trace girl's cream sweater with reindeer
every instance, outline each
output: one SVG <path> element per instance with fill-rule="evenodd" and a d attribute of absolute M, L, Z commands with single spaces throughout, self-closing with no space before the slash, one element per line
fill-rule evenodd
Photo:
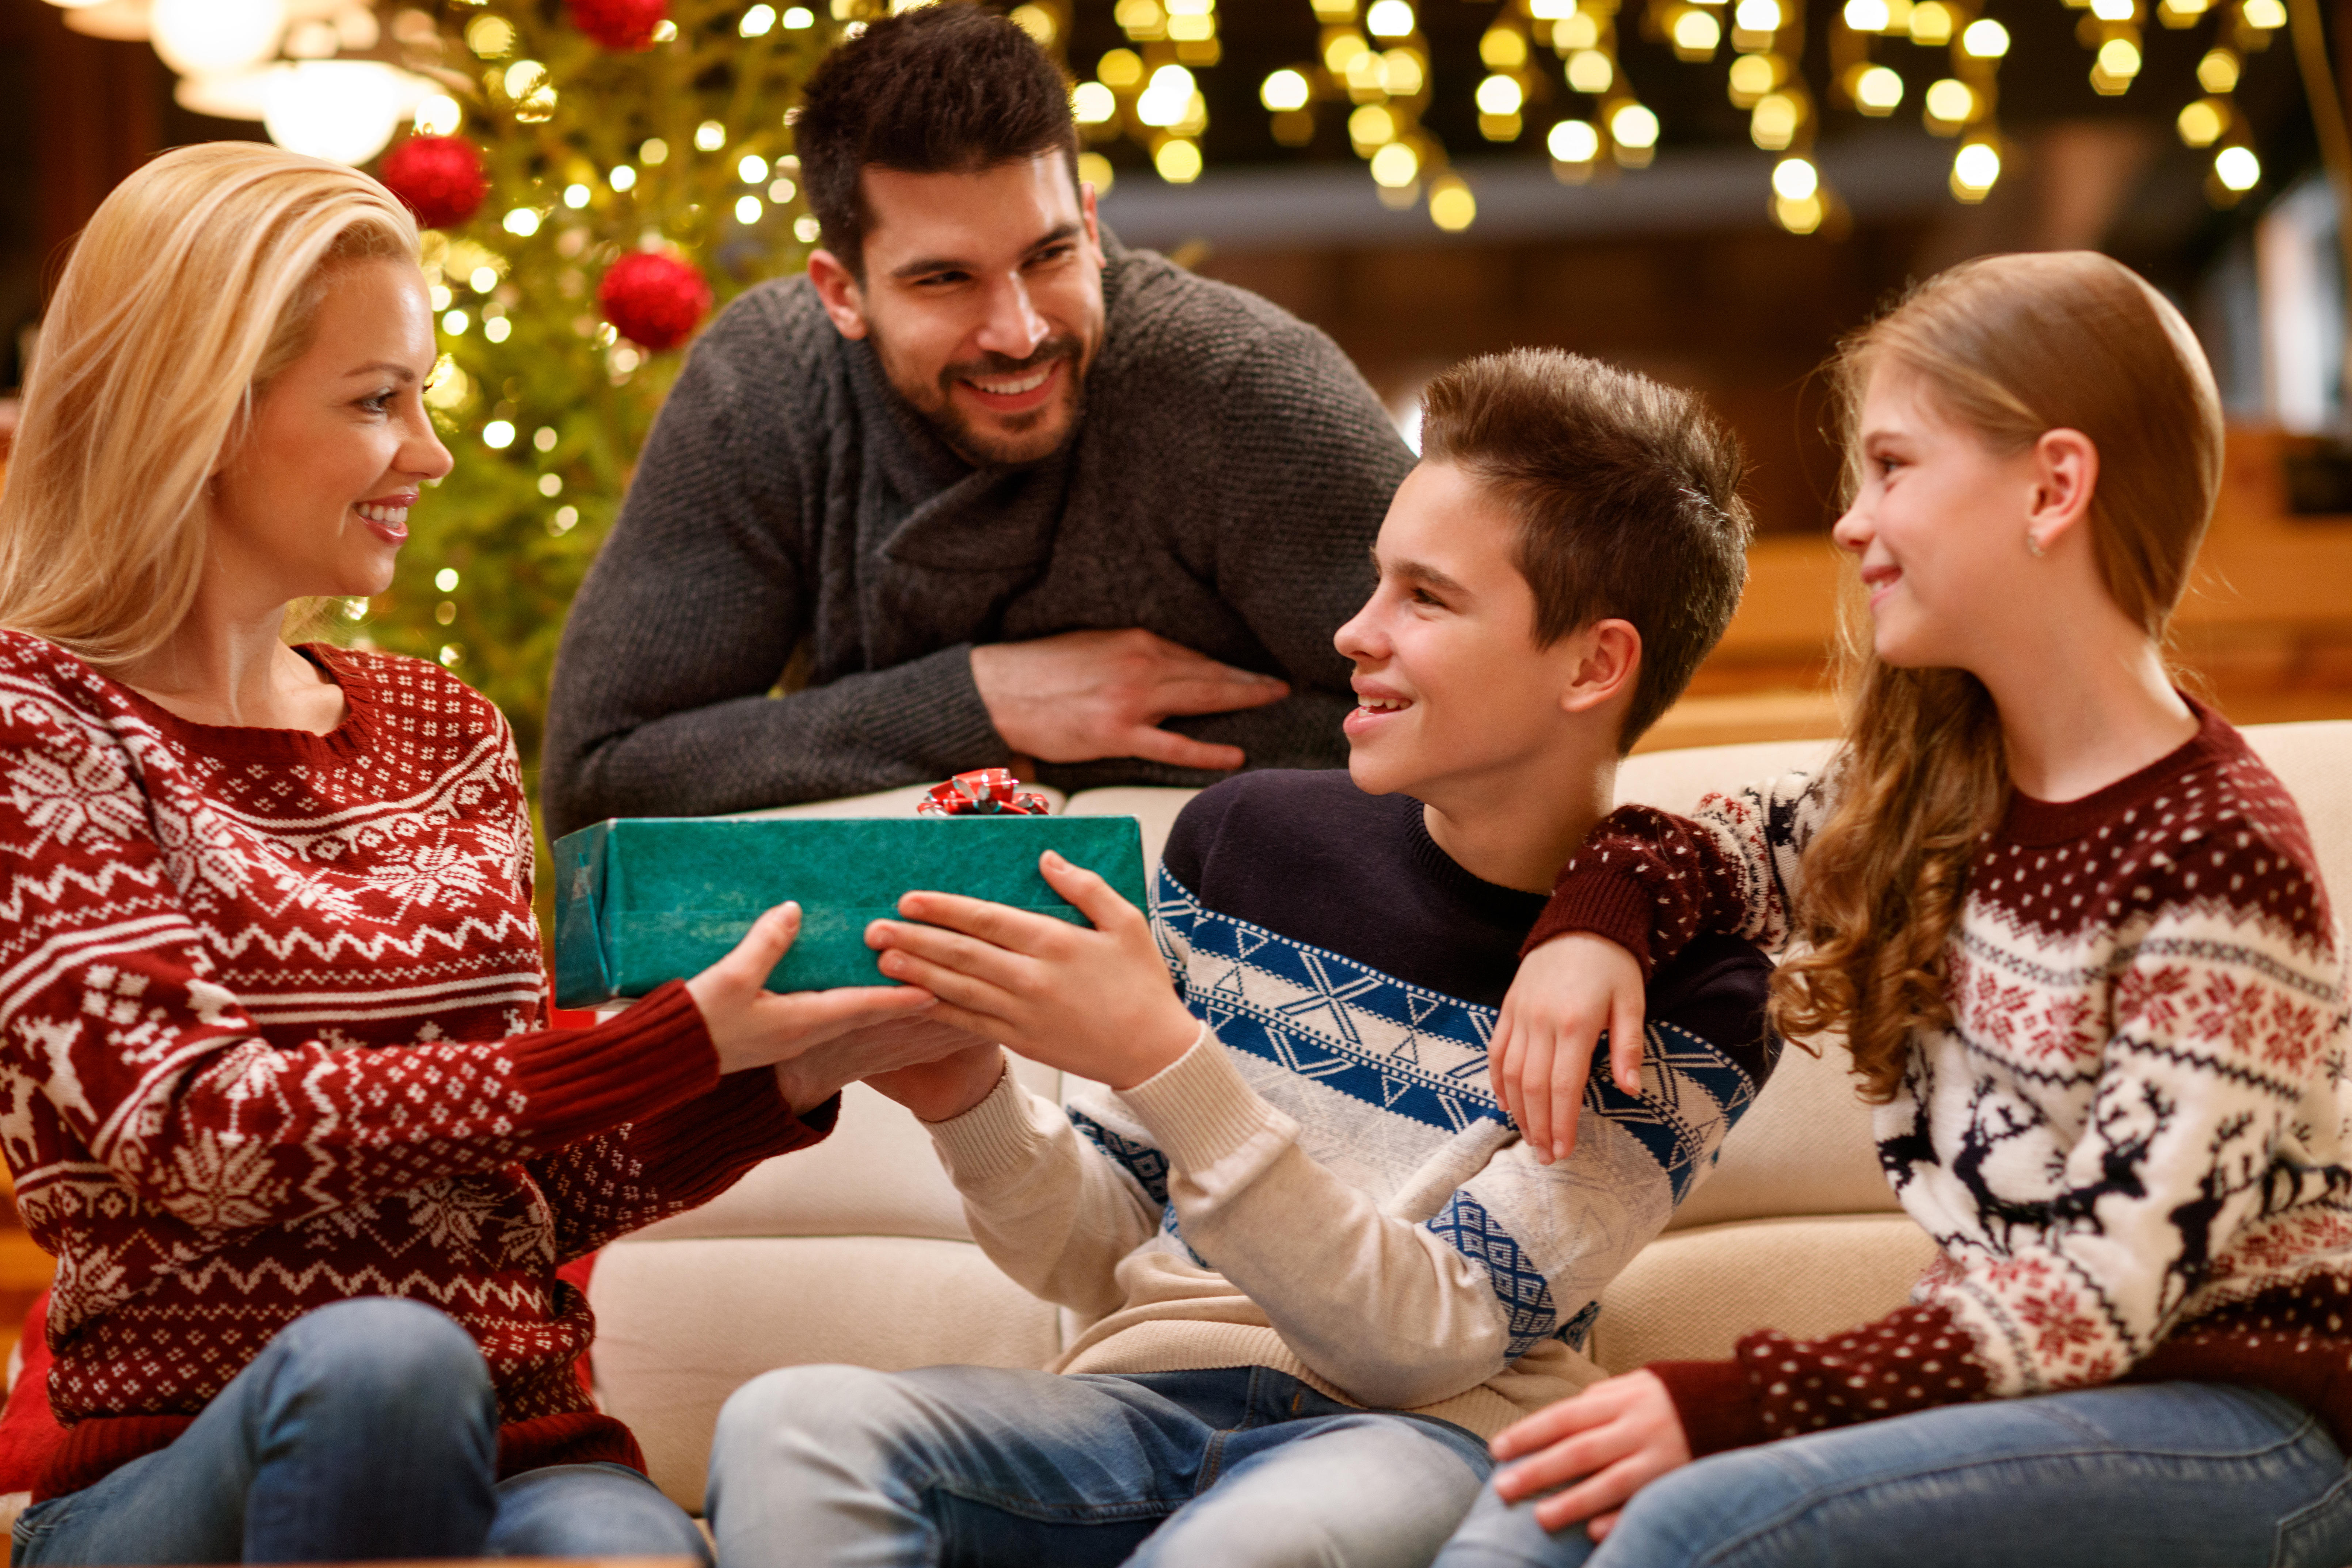
<path fill-rule="evenodd" d="M 2261 1385 L 2301 1401 L 2352 1447 L 2352 1051 L 2339 940 L 2302 818 L 2284 789 L 2227 722 L 2200 709 L 2200 732 L 2175 752 L 2090 797 L 2060 805 L 2017 797 L 1972 864 L 1962 917 L 1947 951 L 1951 1024 L 1915 1034 L 1902 1087 L 1874 1118 L 1881 1162 L 1904 1207 L 1944 1249 L 1907 1309 L 1839 1336 L 1803 1344 L 1768 1331 L 1743 1339 L 1732 1362 L 1661 1364 L 1697 1453 L 1945 1404 L 2120 1382 L 2189 1379 Z M 1801 851 L 1827 812 L 1823 782 L 1795 775 L 1702 803 L 1694 820 L 1629 807 L 1606 819 L 1565 872 L 1529 945 L 1571 929 L 1602 932 L 1654 965 L 1704 931 L 1785 945 Z"/>

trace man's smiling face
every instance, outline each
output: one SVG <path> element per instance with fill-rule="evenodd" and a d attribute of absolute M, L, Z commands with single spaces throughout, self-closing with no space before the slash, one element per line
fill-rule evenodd
<path fill-rule="evenodd" d="M 1081 415 L 1084 379 L 1104 336 L 1103 268 L 1091 191 L 1074 186 L 1066 153 L 1060 151 L 967 173 L 908 174 L 871 165 L 860 172 L 866 219 L 862 280 L 827 251 L 812 257 L 810 273 L 837 329 L 847 338 L 870 338 L 891 386 L 968 460 L 1003 467 L 1038 461 L 1068 440 Z"/>

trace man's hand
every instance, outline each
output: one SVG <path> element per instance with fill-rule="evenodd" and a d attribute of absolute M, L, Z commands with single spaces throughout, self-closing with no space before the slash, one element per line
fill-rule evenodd
<path fill-rule="evenodd" d="M 1686 1436 L 1665 1384 L 1646 1368 L 1598 1383 L 1504 1429 L 1489 1446 L 1497 1461 L 1514 1461 L 1496 1472 L 1492 1483 L 1505 1501 L 1516 1503 L 1557 1488 L 1566 1488 L 1536 1504 L 1535 1521 L 1548 1531 L 1558 1531 L 1582 1519 L 1595 1542 L 1606 1536 L 1627 1501 L 1644 1485 L 1692 1460 Z"/>
<path fill-rule="evenodd" d="M 1291 689 L 1280 679 L 1225 665 L 1145 630 L 1073 632 L 1025 642 L 976 646 L 971 656 L 971 673 L 995 730 L 1013 752 L 1056 764 L 1129 756 L 1195 769 L 1234 770 L 1246 760 L 1238 747 L 1206 743 L 1157 727 L 1169 716 L 1226 712 L 1260 707 L 1286 698 Z"/>
<path fill-rule="evenodd" d="M 1609 1036 L 1612 1075 L 1622 1091 L 1639 1095 L 1647 993 L 1638 963 L 1624 947 L 1591 932 L 1570 932 L 1541 944 L 1523 959 L 1505 1000 L 1489 1052 L 1490 1080 L 1496 1095 L 1538 1160 L 1546 1164 L 1566 1158 L 1574 1147 L 1580 1106 L 1594 1051 L 1604 1030 Z"/>
<path fill-rule="evenodd" d="M 781 1093 L 798 1114 L 824 1102 L 848 1082 L 863 1078 L 887 1078 L 901 1073 L 923 1073 L 929 1065 L 985 1055 L 1002 1058 L 999 1047 L 940 1019 L 933 1008 L 917 1016 L 891 1018 L 849 1030 L 816 1045 L 775 1068 Z M 971 1100 L 974 1104 L 994 1085 L 992 1077 Z"/>
<path fill-rule="evenodd" d="M 1124 1089 L 1141 1083 L 1182 1056 L 1198 1038 L 1200 1026 L 1181 1002 L 1143 916 L 1097 876 L 1047 850 L 1039 860 L 1047 883 L 1095 923 L 1091 930 L 1053 917 L 959 896 L 910 891 L 898 906 L 908 922 L 877 920 L 866 932 L 885 973 L 923 987 L 940 999 L 931 1016 L 1003 1044 L 1034 1061 Z"/>

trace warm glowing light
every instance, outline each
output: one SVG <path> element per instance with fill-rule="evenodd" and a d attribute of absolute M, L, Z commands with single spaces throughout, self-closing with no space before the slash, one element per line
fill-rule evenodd
<path fill-rule="evenodd" d="M 803 213 L 795 218 L 793 226 L 793 233 L 796 240 L 803 244 L 813 245 L 818 244 L 822 237 L 822 226 L 814 215 Z"/>
<path fill-rule="evenodd" d="M 1135 105 L 1138 119 L 1146 125 L 1167 128 L 1178 124 L 1184 117 L 1197 88 L 1192 73 L 1181 65 L 1169 64 L 1157 68 Z"/>
<path fill-rule="evenodd" d="M 1973 89 L 1957 79 L 1947 78 L 1931 84 L 1925 96 L 1925 110 L 1929 120 L 1950 125 L 1965 124 L 1975 113 L 1976 97 Z"/>
<path fill-rule="evenodd" d="M 467 24 L 463 35 L 467 47 L 478 58 L 488 59 L 501 58 L 510 51 L 515 40 L 514 27 L 504 18 L 495 15 L 483 15 Z"/>
<path fill-rule="evenodd" d="M 1547 137 L 1547 145 L 1551 157 L 1560 162 L 1573 163 L 1590 163 L 1599 154 L 1600 140 L 1596 127 L 1582 120 L 1564 120 L 1552 126 Z"/>
<path fill-rule="evenodd" d="M 1781 79 L 1780 68 L 1775 57 L 1757 54 L 1741 55 L 1733 61 L 1728 77 L 1728 86 L 1734 105 L 1740 107 L 1751 107 L 1755 100 L 1779 85 Z"/>
<path fill-rule="evenodd" d="M 484 265 L 474 268 L 467 277 L 468 286 L 477 293 L 488 294 L 497 288 L 500 276 L 493 266 Z"/>
<path fill-rule="evenodd" d="M 2277 29 L 2286 25 L 2287 14 L 2282 0 L 2244 0 L 2242 14 L 2249 26 L 2265 31 Z M 2237 189 L 2251 187 L 2231 187 Z"/>
<path fill-rule="evenodd" d="M 815 20 L 814 13 L 807 6 L 794 5 L 784 10 L 782 16 L 782 25 L 787 30 L 804 30 L 814 26 Z"/>
<path fill-rule="evenodd" d="M 152 47 L 174 71 L 190 76 L 223 75 L 250 69 L 274 56 L 288 24 L 286 0 L 156 0 L 148 16 Z"/>
<path fill-rule="evenodd" d="M 1488 76 L 1481 81 L 1475 94 L 1475 101 L 1481 114 L 1498 116 L 1517 115 L 1523 102 L 1523 91 L 1517 80 L 1508 76 L 1497 74 Z"/>
<path fill-rule="evenodd" d="M 1800 108 L 1796 100 L 1788 94 L 1773 92 L 1759 100 L 1751 112 L 1750 135 L 1755 146 L 1767 151 L 1784 150 L 1792 142 L 1801 119 Z"/>
<path fill-rule="evenodd" d="M 1711 58 L 1721 40 L 1721 26 L 1715 16 L 1706 10 L 1694 6 L 1683 11 L 1674 20 L 1670 37 L 1677 57 L 1685 59 Z"/>
<path fill-rule="evenodd" d="M 1772 187 L 1779 195 L 1790 200 L 1801 200 L 1813 195 L 1820 185 L 1818 171 L 1809 160 L 1801 157 L 1790 157 L 1782 160 L 1775 165 L 1771 177 Z"/>
<path fill-rule="evenodd" d="M 1818 229 L 1825 214 L 1824 205 L 1817 193 L 1800 198 L 1776 196 L 1772 204 L 1772 216 L 1785 231 L 1800 236 L 1810 235 Z"/>
<path fill-rule="evenodd" d="M 640 162 L 649 166 L 659 165 L 665 162 L 668 154 L 667 143 L 660 138 L 650 138 L 641 143 L 638 151 Z"/>
<path fill-rule="evenodd" d="M 1597 47 L 1600 37 L 1600 21 L 1594 15 L 1579 11 L 1565 16 L 1555 24 L 1551 40 L 1554 48 L 1564 55 L 1577 50 L 1591 49 Z"/>
<path fill-rule="evenodd" d="M 455 134 L 463 125 L 463 111 L 457 100 L 446 94 L 433 93 L 419 100 L 412 121 L 418 134 L 446 136 Z"/>
<path fill-rule="evenodd" d="M 762 215 L 764 208 L 760 197 L 753 195 L 745 195 L 738 199 L 734 205 L 733 211 L 736 221 L 741 226 L 750 226 L 756 224 Z"/>
<path fill-rule="evenodd" d="M 511 445 L 517 435 L 516 427 L 509 420 L 497 419 L 489 422 L 483 427 L 482 437 L 485 445 L 495 450 L 503 450 Z"/>
<path fill-rule="evenodd" d="M 1401 189 L 1412 184 L 1419 175 L 1420 155 L 1409 142 L 1391 142 L 1377 150 L 1370 161 L 1370 172 L 1377 184 L 1391 189 Z"/>
<path fill-rule="evenodd" d="M 715 152 L 725 146 L 727 132 L 723 123 L 711 120 L 701 122 L 695 131 L 693 141 L 697 149 L 705 152 Z"/>
<path fill-rule="evenodd" d="M 373 158 L 389 143 L 402 116 L 404 74 L 380 61 L 307 60 L 276 68 L 269 74 L 264 94 L 264 124 L 272 141 L 287 150 L 347 164 L 360 164 Z"/>
<path fill-rule="evenodd" d="M 1091 125 L 1108 123 L 1117 113 L 1117 98 L 1112 89 L 1099 81 L 1086 81 L 1078 84 L 1073 90 L 1071 100 L 1074 118 L 1079 124 Z"/>
<path fill-rule="evenodd" d="M 739 161 L 738 174 L 741 183 L 748 184 L 758 184 L 766 181 L 770 173 L 770 164 L 764 157 L 758 154 L 746 154 Z"/>
<path fill-rule="evenodd" d="M 1614 80 L 1614 66 L 1607 54 L 1595 49 L 1579 50 L 1569 58 L 1566 68 L 1566 79 L 1571 89 L 1589 94 L 1599 94 L 1608 91 Z"/>
<path fill-rule="evenodd" d="M 2215 175 L 2226 189 L 2242 193 L 2251 189 L 2260 181 L 2262 173 L 2259 158 L 2251 148 L 2240 144 L 2223 148 L 2216 156 L 2214 162 Z"/>
<path fill-rule="evenodd" d="M 1843 19 L 1849 29 L 1858 33 L 1877 33 L 1885 31 L 1889 24 L 1890 12 L 1885 0 L 1846 0 L 1843 12 Z"/>
<path fill-rule="evenodd" d="M 1961 146 L 1955 155 L 1951 177 L 1956 192 L 1969 194 L 1963 199 L 1979 198 L 1996 184 L 2001 171 L 2001 159 L 1996 147 L 1987 142 L 1973 142 Z"/>
<path fill-rule="evenodd" d="M 1782 10 L 1777 0 L 1739 0 L 1734 14 L 1734 26 L 1744 32 L 1762 34 L 1777 31 L 1782 23 Z"/>
<path fill-rule="evenodd" d="M 1140 57 L 1131 50 L 1118 48 L 1107 52 L 1098 62 L 1097 75 L 1101 81 L 1115 89 L 1122 89 L 1135 86 L 1143 80 L 1144 71 Z"/>
<path fill-rule="evenodd" d="M 1087 152 L 1079 153 L 1076 171 L 1078 179 L 1092 187 L 1097 195 L 1108 193 L 1112 187 L 1115 178 L 1115 170 L 1109 160 L 1099 153 Z M 795 228 L 796 233 L 802 220 L 796 220 Z"/>
<path fill-rule="evenodd" d="M 1891 113 L 1901 102 L 1905 85 L 1899 73 L 1885 66 L 1873 66 L 1861 72 L 1854 81 L 1853 92 L 1857 106 L 1864 115 L 1882 116 Z"/>
<path fill-rule="evenodd" d="M 552 450 L 559 441 L 559 433 L 552 426 L 541 426 L 533 433 L 532 443 L 535 449 L 543 453 Z"/>
<path fill-rule="evenodd" d="M 1400 47 L 1388 49 L 1381 54 L 1380 64 L 1381 89 L 1393 97 L 1408 98 L 1420 94 L 1425 83 L 1424 63 L 1415 50 Z"/>
<path fill-rule="evenodd" d="M 2112 22 L 2126 22 L 2134 19 L 2137 10 L 2137 0 L 2090 0 L 2090 8 L 2095 17 L 2099 20 Z"/>
<path fill-rule="evenodd" d="M 562 481 L 559 475 L 549 473 L 541 475 L 538 482 L 539 493 L 547 498 L 552 498 L 562 492 Z"/>
<path fill-rule="evenodd" d="M 436 572 L 434 580 L 436 589 L 445 595 L 454 592 L 461 583 L 460 574 L 453 568 L 445 567 Z M 508 432 L 505 441 L 490 441 L 493 446 L 501 446 L 512 442 L 511 426 L 506 427 Z M 490 440 L 490 432 L 486 428 L 485 438 Z"/>
<path fill-rule="evenodd" d="M 2127 80 L 2137 76 L 2141 67 L 2142 59 L 2139 48 L 2128 39 L 2112 38 L 2101 46 L 2096 58 L 2096 69 L 2114 79 Z"/>
<path fill-rule="evenodd" d="M 747 11 L 739 25 L 739 35 L 746 38 L 762 37 L 773 28 L 778 20 L 778 13 L 772 5 L 762 3 L 754 5 Z"/>
<path fill-rule="evenodd" d="M 1961 42 L 1963 51 L 1973 58 L 2000 58 L 2007 54 L 2011 42 L 2009 32 L 2001 24 L 1990 18 L 1981 18 L 1971 23 L 1962 34 Z"/>
<path fill-rule="evenodd" d="M 1417 26 L 1412 7 L 1406 0 L 1375 0 L 1364 17 L 1366 28 L 1373 37 L 1394 38 L 1409 37 Z"/>
<path fill-rule="evenodd" d="M 1368 104 L 1358 107 L 1349 117 L 1348 126 L 1350 142 L 1362 154 L 1369 155 L 1370 151 L 1392 142 L 1396 134 L 1394 118 L 1384 106 Z"/>
<path fill-rule="evenodd" d="M 1481 37 L 1479 50 L 1481 61 L 1492 71 L 1515 70 L 1525 64 L 1528 53 L 1525 36 L 1513 27 L 1498 25 L 1488 29 Z"/>
<path fill-rule="evenodd" d="M 1172 137 L 1161 143 L 1154 154 L 1154 167 L 1162 179 L 1171 184 L 1189 184 L 1200 175 L 1202 166 L 1202 159 L 1196 143 L 1181 137 Z"/>
<path fill-rule="evenodd" d="M 1429 212 L 1433 222 L 1441 229 L 1449 232 L 1459 232 L 1468 227 L 1475 221 L 1476 207 L 1474 193 L 1458 177 L 1450 175 L 1434 184 L 1429 198 Z"/>
<path fill-rule="evenodd" d="M 1267 110 L 1278 112 L 1303 109 L 1310 99 L 1310 87 L 1305 76 L 1296 69 L 1283 68 L 1267 75 L 1261 88 L 1261 101 Z"/>
<path fill-rule="evenodd" d="M 443 316 L 441 322 L 442 330 L 450 336 L 461 336 L 467 331 L 470 324 L 470 316 L 463 310 L 451 310 Z"/>
<path fill-rule="evenodd" d="M 1661 127 L 1654 112 L 1639 103 L 1628 103 L 1618 108 L 1611 117 L 1609 123 L 1612 138 L 1622 147 L 1645 151 L 1655 146 Z"/>
<path fill-rule="evenodd" d="M 1908 26 L 1909 36 L 1914 43 L 1925 47 L 1943 47 L 1950 41 L 1954 25 L 1952 12 L 1939 0 L 1924 0 L 1913 8 Z"/>
<path fill-rule="evenodd" d="M 2184 144 L 2191 148 L 2204 148 L 2218 141 L 2228 127 L 2229 120 L 2222 108 L 2214 99 L 2194 100 L 2181 110 L 2176 121 L 2177 132 Z"/>
<path fill-rule="evenodd" d="M 635 186 L 637 177 L 635 169 L 629 165 L 624 164 L 615 166 L 607 176 L 607 183 L 615 192 L 626 192 Z"/>
<path fill-rule="evenodd" d="M 538 231 L 541 221 L 537 212 L 528 208 L 515 208 L 507 213 L 502 221 L 502 226 L 509 232 L 520 237 L 529 237 Z"/>
<path fill-rule="evenodd" d="M 2196 68 L 2200 83 L 2209 93 L 2224 94 L 2233 91 L 2239 80 L 2242 68 L 2239 57 L 2231 49 L 2215 47 L 2203 56 Z"/>

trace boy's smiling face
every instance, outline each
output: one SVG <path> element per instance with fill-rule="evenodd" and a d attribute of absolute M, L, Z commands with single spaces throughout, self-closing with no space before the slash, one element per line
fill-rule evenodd
<path fill-rule="evenodd" d="M 1518 523 L 1481 483 L 1451 464 L 1423 462 L 1408 476 L 1395 495 L 1373 551 L 1380 581 L 1370 599 L 1335 636 L 1335 647 L 1352 662 L 1359 705 L 1345 721 L 1351 776 L 1369 794 L 1404 793 L 1439 808 L 1476 805 L 1538 784 L 1534 772 L 1557 763 L 1572 723 L 1579 738 L 1612 754 L 1622 703 L 1612 701 L 1598 710 L 1569 695 L 1588 652 L 1588 632 L 1573 632 L 1543 649 L 1535 646 L 1536 599 L 1513 558 Z"/>

